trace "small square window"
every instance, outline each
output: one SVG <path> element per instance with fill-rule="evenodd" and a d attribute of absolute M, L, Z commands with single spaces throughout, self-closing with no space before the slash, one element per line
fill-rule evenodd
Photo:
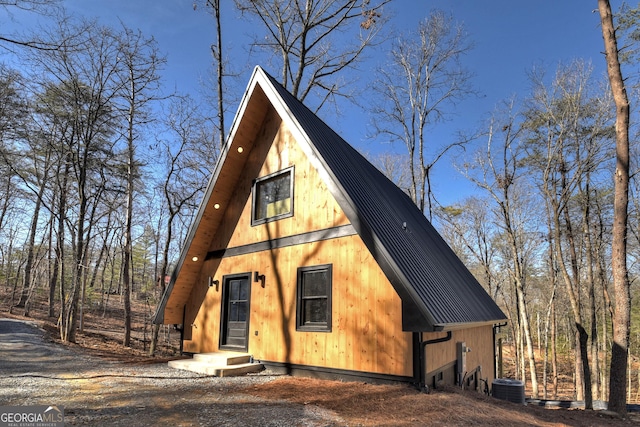
<path fill-rule="evenodd" d="M 332 264 L 318 266 L 308 267 L 302 267 L 298 268 L 297 277 L 297 330 L 304 331 L 320 331 L 331 332 L 331 318 L 332 268 Z"/>
<path fill-rule="evenodd" d="M 264 177 L 259 178 L 254 182 L 253 195 L 252 225 L 260 224 L 269 221 L 288 217 L 293 215 L 293 167 Z"/>

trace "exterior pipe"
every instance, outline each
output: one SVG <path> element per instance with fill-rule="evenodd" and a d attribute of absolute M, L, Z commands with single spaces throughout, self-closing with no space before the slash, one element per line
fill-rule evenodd
<path fill-rule="evenodd" d="M 424 386 L 422 378 L 423 374 L 423 355 L 421 349 L 421 332 L 413 332 L 412 335 L 413 368 L 414 384 L 419 391 L 422 391 Z"/>
<path fill-rule="evenodd" d="M 426 346 L 428 345 L 445 342 L 451 340 L 452 336 L 452 332 L 447 330 L 447 336 L 424 341 L 422 341 L 422 333 L 418 332 L 414 333 L 414 357 L 417 356 L 417 365 L 414 361 L 414 374 L 417 378 L 418 390 L 425 390 L 426 386 L 426 369 L 425 365 L 426 357 Z"/>
<path fill-rule="evenodd" d="M 186 312 L 186 304 L 183 308 L 183 315 L 182 324 L 179 330 L 180 334 L 180 340 L 179 351 L 180 355 L 184 355 L 183 351 L 184 333 L 185 328 Z"/>
<path fill-rule="evenodd" d="M 507 322 L 503 322 L 505 323 L 497 324 L 493 325 L 492 332 L 493 330 L 493 357 L 494 362 L 493 365 L 493 378 L 497 378 L 497 368 L 496 341 L 496 329 L 505 326 L 509 323 Z M 488 383 L 487 386 L 488 388 Z"/>

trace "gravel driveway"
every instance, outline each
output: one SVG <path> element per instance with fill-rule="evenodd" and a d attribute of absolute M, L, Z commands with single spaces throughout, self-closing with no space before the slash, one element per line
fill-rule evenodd
<path fill-rule="evenodd" d="M 241 377 L 217 378 L 169 368 L 165 363 L 140 365 L 106 361 L 84 354 L 78 350 L 48 341 L 44 332 L 34 324 L 10 319 L 0 319 L 0 406 L 27 405 L 57 405 L 64 408 L 65 425 L 110 426 L 299 426 L 335 426 L 344 424 L 333 412 L 311 405 L 302 405 L 284 401 L 267 401 L 241 392 L 248 387 L 277 379 L 268 373 Z"/>

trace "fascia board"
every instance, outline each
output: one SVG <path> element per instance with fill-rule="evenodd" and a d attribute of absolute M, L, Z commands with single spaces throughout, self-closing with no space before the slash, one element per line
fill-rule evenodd
<path fill-rule="evenodd" d="M 153 318 L 153 323 L 161 325 L 164 321 L 164 312 L 175 283 L 183 266 L 192 243 L 205 212 L 223 166 L 233 143 L 234 138 L 240 126 L 241 120 L 257 83 L 257 77 L 260 67 L 256 67 L 253 72 L 237 111 L 231 126 L 230 131 L 221 150 L 220 155 L 209 180 L 203 197 L 198 207 L 196 216 L 190 226 L 184 243 L 181 249 L 178 261 L 172 273 L 171 278 L 156 312 Z M 203 260 L 205 254 L 201 254 Z"/>
<path fill-rule="evenodd" d="M 282 99 L 279 94 L 261 68 L 257 68 L 255 76 L 263 91 L 280 117 L 287 122 L 290 131 L 299 144 L 309 161 L 316 169 L 334 197 L 344 211 L 354 227 L 394 286 L 399 286 L 406 292 L 413 303 L 420 311 L 430 325 L 435 325 L 435 320 L 413 287 L 408 284 L 409 282 L 378 237 L 373 231 L 359 216 L 353 202 L 344 188 L 333 174 L 324 160 L 314 147 L 313 143 L 293 113 Z M 371 239 L 364 238 L 367 234 Z"/>

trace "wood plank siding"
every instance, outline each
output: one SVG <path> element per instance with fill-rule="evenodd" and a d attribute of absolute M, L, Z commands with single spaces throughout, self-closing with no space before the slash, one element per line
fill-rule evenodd
<path fill-rule="evenodd" d="M 250 159 L 243 176 L 235 188 L 235 197 L 231 200 L 223 221 L 216 235 L 210 242 L 209 251 L 240 246 L 318 230 L 324 230 L 350 223 L 320 178 L 317 171 L 308 161 L 289 132 L 275 114 L 270 114 L 267 123 L 267 130 L 260 136 L 273 142 L 256 145 L 269 148 L 268 152 L 249 152 Z M 256 226 L 251 226 L 251 189 L 254 177 L 261 177 L 290 167 L 294 166 L 294 216 Z M 255 170 L 253 164 L 260 160 L 259 170 Z"/>
<path fill-rule="evenodd" d="M 410 198 L 366 159 L 258 66 L 254 71 L 185 242 L 166 291 L 154 317 L 154 324 L 183 324 L 183 351 L 192 353 L 234 350 L 247 351 L 257 360 L 293 373 L 306 371 L 339 376 L 415 382 L 420 387 L 442 382 L 453 384 L 460 378 L 456 370 L 456 344 L 464 342 L 471 352 L 466 353 L 467 387 L 490 383 L 494 374 L 493 325 L 504 322 L 505 315 L 437 232 Z"/>
<path fill-rule="evenodd" d="M 257 153 L 252 150 L 255 141 L 260 141 L 260 132 L 265 132 L 265 122 L 280 120 L 268 115 L 272 110 L 268 99 L 260 87 L 256 87 L 251 94 L 251 100 L 243 105 L 247 108 L 243 111 L 239 111 L 237 117 L 241 121 L 234 129 L 238 130 L 233 135 L 233 144 L 228 148 L 228 153 L 223 153 L 225 160 L 215 172 L 212 178 L 216 183 L 211 194 L 206 194 L 200 210 L 202 217 L 195 220 L 194 227 L 190 230 L 191 238 L 187 253 L 183 255 L 184 264 L 177 267 L 175 271 L 180 274 L 173 278 L 174 282 L 164 313 L 164 324 L 179 324 L 183 322 L 183 308 L 191 292 L 191 284 L 195 282 L 200 274 L 201 265 L 192 261 L 196 256 L 200 261 L 205 258 L 210 246 L 213 237 L 217 235 L 217 228 L 220 223 L 220 216 L 224 214 L 229 203 L 236 195 L 240 189 L 234 183 L 242 176 L 247 176 L 251 171 L 251 165 L 248 161 L 258 162 L 258 168 L 264 159 L 256 159 Z M 220 209 L 209 209 L 217 204 Z M 242 152 L 237 151 L 242 146 Z"/>
<path fill-rule="evenodd" d="M 407 376 L 412 376 L 411 333 L 401 331 L 401 304 L 398 296 L 357 235 L 208 261 L 207 267 L 211 266 L 213 276 L 222 283 L 224 275 L 257 271 L 265 276 L 265 288 L 258 282 L 252 283 L 250 303 L 251 309 L 248 350 L 256 359 L 268 361 Z M 333 263 L 332 316 L 332 332 L 296 331 L 296 275 L 298 267 L 319 265 Z M 220 329 L 221 287 L 208 287 L 204 276 L 195 288 L 206 291 L 189 301 L 187 307 L 188 322 L 193 325 L 189 340 L 184 341 L 184 350 L 188 352 L 218 351 Z"/>
<path fill-rule="evenodd" d="M 405 376 L 412 376 L 411 334 L 401 331 L 401 300 L 357 234 L 325 239 L 324 234 L 331 236 L 330 230 L 350 225 L 348 220 L 320 177 L 289 132 L 273 113 L 260 134 L 274 143 L 255 145 L 269 147 L 269 152 L 249 152 L 249 161 L 224 214 L 224 219 L 210 240 L 209 253 L 223 254 L 226 248 L 249 247 L 244 254 L 208 259 L 186 304 L 184 350 L 188 352 L 206 352 L 219 350 L 222 286 L 224 275 L 258 272 L 265 275 L 264 289 L 260 282 L 252 283 L 250 303 L 251 308 L 248 350 L 256 359 L 277 362 Z M 296 331 L 297 268 L 312 265 L 333 264 L 332 307 L 332 332 L 308 332 Z M 251 227 L 251 177 L 267 175 L 294 166 L 294 216 Z M 308 233 L 320 230 L 314 235 L 311 242 L 263 251 L 252 251 L 250 245 Z M 209 276 L 220 282 L 217 287 L 208 287 Z M 258 159 L 263 159 L 258 172 L 253 170 Z"/>
<path fill-rule="evenodd" d="M 457 359 L 456 348 L 456 343 L 463 341 L 470 350 L 467 354 L 467 371 L 470 373 L 480 367 L 482 372 L 481 378 L 488 379 L 489 385 L 494 378 L 494 363 L 495 363 L 493 343 L 493 329 L 491 325 L 477 327 L 452 331 L 452 338 L 448 341 L 443 342 L 426 346 L 425 353 L 426 366 L 425 371 L 428 377 L 444 367 L 449 366 Z M 446 333 L 423 333 L 423 340 L 426 341 L 446 336 Z M 429 377 L 426 384 L 430 385 Z"/>

